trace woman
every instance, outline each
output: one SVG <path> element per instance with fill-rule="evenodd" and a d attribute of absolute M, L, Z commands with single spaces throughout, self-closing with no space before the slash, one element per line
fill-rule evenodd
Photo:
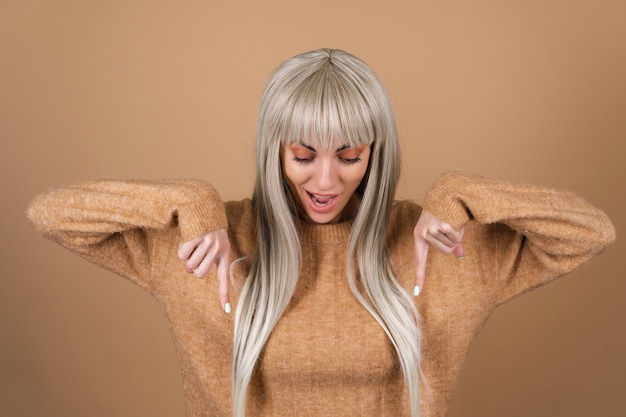
<path fill-rule="evenodd" d="M 586 262 L 614 240 L 614 229 L 605 214 L 570 193 L 485 179 L 462 173 L 446 173 L 430 188 L 422 208 L 412 202 L 393 202 L 399 171 L 399 149 L 394 119 L 385 90 L 371 69 L 356 57 L 339 50 L 317 50 L 297 56 L 281 65 L 268 83 L 261 102 L 257 134 L 257 173 L 253 200 L 223 203 L 212 186 L 198 180 L 146 181 L 95 181 L 49 191 L 37 197 L 29 208 L 28 217 L 40 232 L 83 256 L 130 279 L 152 293 L 163 308 L 172 330 L 183 375 L 188 416 L 291 416 L 295 415 L 444 416 L 449 408 L 453 389 L 471 341 L 495 306 L 567 272 Z M 188 273 L 210 280 L 192 279 Z M 427 256 L 429 245 L 437 249 Z"/>

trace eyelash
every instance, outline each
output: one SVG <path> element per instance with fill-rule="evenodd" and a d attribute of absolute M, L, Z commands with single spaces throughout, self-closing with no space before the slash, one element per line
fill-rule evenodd
<path fill-rule="evenodd" d="M 341 161 L 347 164 L 353 164 L 357 163 L 361 161 L 361 158 L 357 157 L 358 158 L 349 158 L 351 159 L 345 158 L 341 158 Z M 301 163 L 307 163 L 311 162 L 314 158 L 301 158 L 295 157 L 292 159 L 296 162 Z"/>

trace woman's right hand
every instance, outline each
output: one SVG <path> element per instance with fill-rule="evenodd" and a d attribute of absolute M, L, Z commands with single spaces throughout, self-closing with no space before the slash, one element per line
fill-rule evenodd
<path fill-rule="evenodd" d="M 450 224 L 442 221 L 430 212 L 423 210 L 414 229 L 415 249 L 416 271 L 414 294 L 416 297 L 423 288 L 429 247 L 431 246 L 446 255 L 453 254 L 456 258 L 460 259 L 465 256 L 465 252 L 461 243 L 464 233 L 464 226 L 458 231 L 453 228 Z"/>
<path fill-rule="evenodd" d="M 186 262 L 184 267 L 186 272 L 192 273 L 199 278 L 205 278 L 214 263 L 217 269 L 219 301 L 223 309 L 226 313 L 231 313 L 231 307 L 229 301 L 229 285 L 230 263 L 229 259 L 230 255 L 230 244 L 226 229 L 222 228 L 208 233 L 182 243 L 179 247 L 178 253 L 178 257 Z"/>

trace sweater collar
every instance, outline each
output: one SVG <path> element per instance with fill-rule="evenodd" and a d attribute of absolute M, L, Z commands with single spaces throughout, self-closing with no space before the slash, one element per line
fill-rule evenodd
<path fill-rule="evenodd" d="M 308 223 L 298 219 L 297 224 L 301 242 L 324 243 L 337 243 L 349 241 L 348 240 L 350 236 L 353 224 L 353 220 L 350 220 L 335 224 L 324 224 Z"/>

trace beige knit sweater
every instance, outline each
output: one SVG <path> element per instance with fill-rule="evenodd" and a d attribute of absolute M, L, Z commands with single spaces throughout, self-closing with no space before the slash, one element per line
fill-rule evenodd
<path fill-rule="evenodd" d="M 212 186 L 197 180 L 165 181 L 97 181 L 51 190 L 36 197 L 28 209 L 28 218 L 38 231 L 82 256 L 133 281 L 151 293 L 160 304 L 171 329 L 181 367 L 188 416 L 231 416 L 231 364 L 234 315 L 226 315 L 219 306 L 214 268 L 207 280 L 188 275 L 176 255 L 179 243 L 220 227 L 228 227 L 232 248 L 232 260 L 253 255 L 256 243 L 253 210 L 251 200 L 223 203 Z M 434 184 L 425 198 L 424 207 L 456 228 L 468 223 L 463 242 L 467 256 L 462 261 L 430 250 L 424 292 L 414 300 L 422 317 L 423 345 L 423 370 L 428 387 L 421 387 L 422 417 L 446 416 L 460 369 L 471 342 L 495 306 L 551 280 L 583 264 L 615 239 L 614 228 L 605 214 L 571 193 L 496 181 L 460 173 L 447 173 Z M 386 334 L 350 293 L 344 273 L 346 246 L 352 222 L 333 225 L 301 224 L 303 269 L 293 301 L 271 335 L 262 356 L 249 393 L 249 416 L 408 416 L 409 409 L 396 356 Z M 415 271 L 413 229 L 422 209 L 416 204 L 404 201 L 396 203 L 391 220 L 391 258 L 398 278 L 408 292 L 412 289 Z M 236 263 L 230 301 L 235 305 L 250 262 Z"/>

